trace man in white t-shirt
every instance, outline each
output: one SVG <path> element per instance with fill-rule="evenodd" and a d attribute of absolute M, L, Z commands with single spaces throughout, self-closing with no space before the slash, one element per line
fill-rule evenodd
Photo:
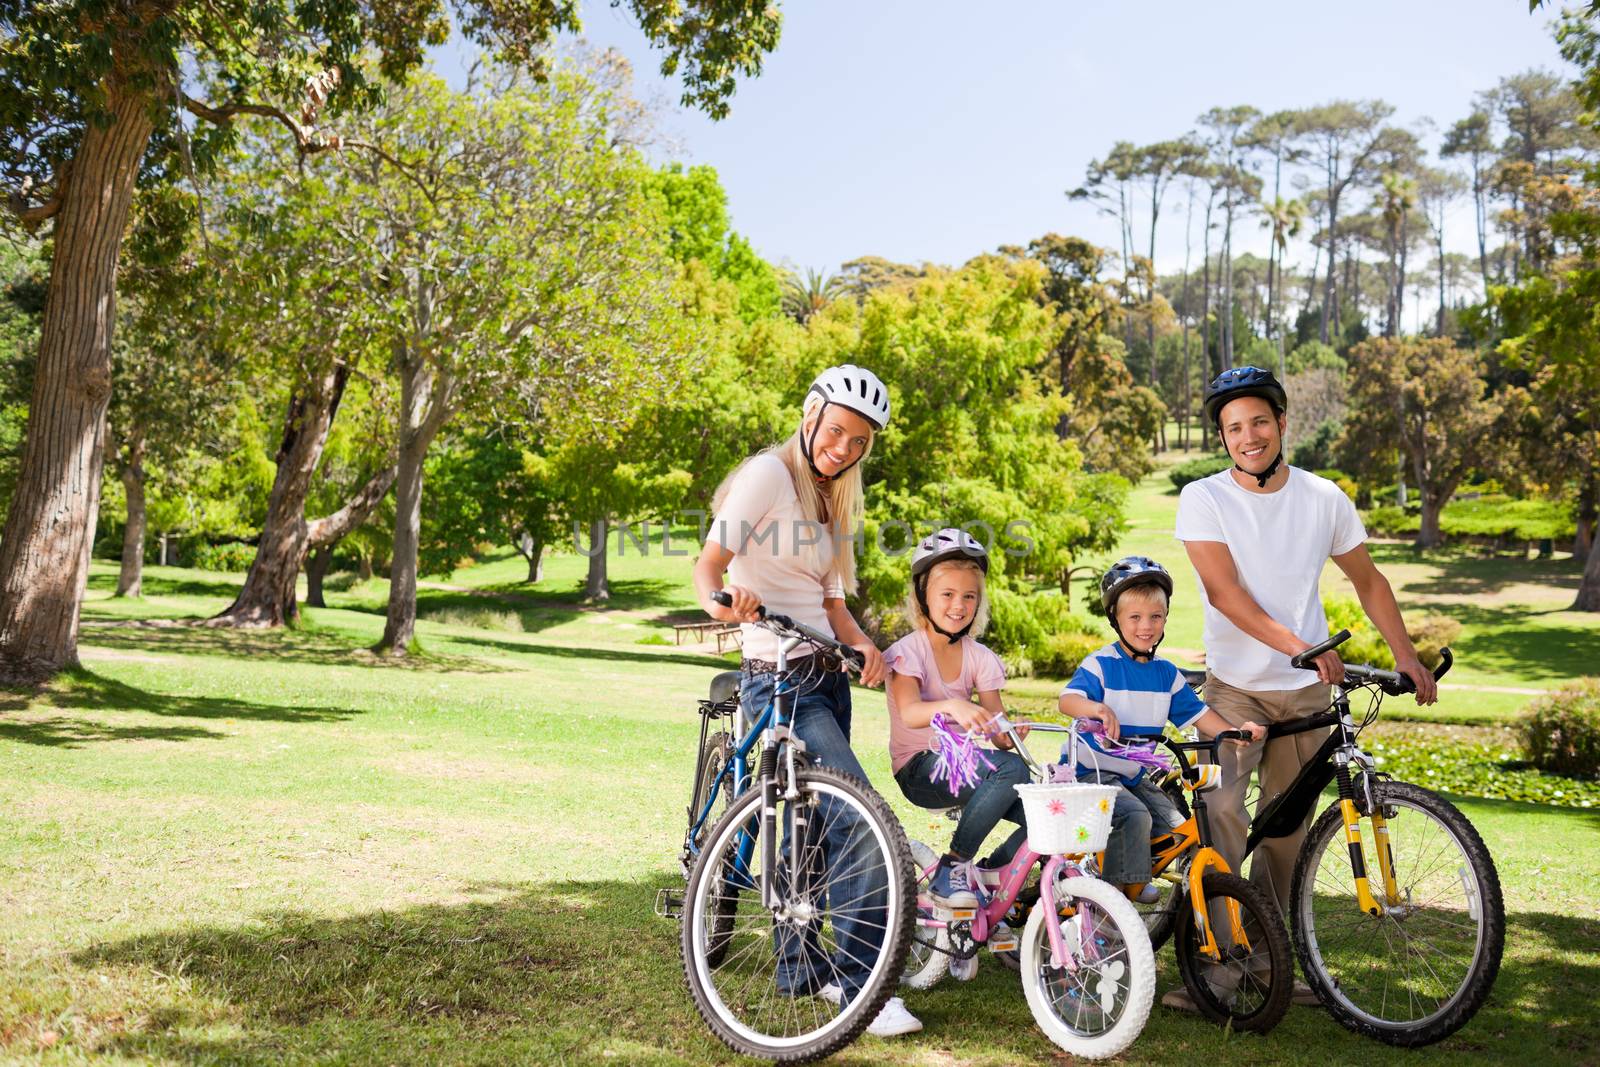
<path fill-rule="evenodd" d="M 1204 612 L 1207 705 L 1233 724 L 1289 720 L 1324 710 L 1331 701 L 1329 686 L 1343 679 L 1343 663 L 1335 650 L 1316 658 L 1316 673 L 1290 667 L 1289 658 L 1330 636 L 1318 589 L 1321 572 L 1330 557 L 1352 582 L 1365 611 L 1394 653 L 1397 669 L 1416 683 L 1418 704 L 1433 704 L 1436 686 L 1409 639 L 1391 587 L 1373 563 L 1365 546 L 1366 533 L 1354 506 L 1336 484 L 1283 462 L 1286 394 L 1271 373 L 1253 366 L 1227 370 L 1212 382 L 1205 397 L 1205 416 L 1217 426 L 1234 467 L 1183 487 L 1175 529 L 1198 576 Z M 1327 731 L 1313 731 L 1246 746 L 1228 746 L 1220 753 L 1224 784 L 1209 805 L 1215 845 L 1235 872 L 1241 869 L 1248 824 L 1243 802 L 1251 771 L 1260 769 L 1258 809 L 1286 788 L 1322 743 Z M 1252 861 L 1251 878 L 1272 893 L 1286 914 L 1295 858 L 1311 819 L 1292 835 L 1262 840 Z"/>

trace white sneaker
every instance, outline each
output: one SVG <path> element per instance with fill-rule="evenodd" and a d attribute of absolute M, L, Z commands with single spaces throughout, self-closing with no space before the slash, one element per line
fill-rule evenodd
<path fill-rule="evenodd" d="M 923 1030 L 923 1024 L 909 1012 L 901 998 L 897 996 L 891 998 L 880 1011 L 877 1017 L 867 1029 L 867 1033 L 880 1038 L 894 1037 Z"/>
<path fill-rule="evenodd" d="M 876 1018 L 867 1029 L 868 1034 L 884 1038 L 898 1036 L 923 1030 L 923 1024 L 907 1010 L 901 997 L 892 997 L 883 1007 Z M 830 982 L 815 994 L 836 1006 L 841 1006 L 844 992 L 837 984 Z"/>

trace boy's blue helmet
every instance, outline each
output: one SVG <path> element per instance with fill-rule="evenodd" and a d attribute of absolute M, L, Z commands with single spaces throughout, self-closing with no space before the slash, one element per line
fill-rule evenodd
<path fill-rule="evenodd" d="M 1121 632 L 1117 617 L 1116 605 L 1119 597 L 1130 588 L 1146 585 L 1161 588 L 1170 602 L 1174 589 L 1174 584 L 1169 573 L 1161 564 L 1145 556 L 1130 556 L 1120 560 L 1107 571 L 1100 583 L 1102 604 L 1112 629 L 1128 648 L 1133 651 L 1136 659 L 1147 660 L 1152 659 L 1160 640 L 1146 652 L 1135 650 Z"/>

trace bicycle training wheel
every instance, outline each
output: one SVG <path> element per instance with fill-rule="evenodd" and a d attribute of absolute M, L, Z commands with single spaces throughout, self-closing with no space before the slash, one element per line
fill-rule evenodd
<path fill-rule="evenodd" d="M 778 856 L 774 869 L 766 871 L 758 837 L 762 791 L 755 787 L 739 797 L 711 831 L 692 872 L 686 898 L 681 940 L 686 975 L 696 1008 L 718 1038 L 739 1053 L 795 1064 L 829 1055 L 851 1042 L 869 1025 L 892 994 L 904 967 L 915 910 L 916 881 L 902 829 L 883 799 L 859 779 L 826 767 L 797 770 L 794 800 L 779 797 L 776 816 Z M 788 843 L 792 833 L 802 834 L 800 870 L 789 871 Z M 743 898 L 722 934 L 727 895 Z M 763 882 L 776 888 L 776 908 L 762 906 Z"/>
<path fill-rule="evenodd" d="M 915 922 L 908 948 L 906 966 L 900 978 L 901 984 L 919 990 L 930 988 L 946 975 L 950 966 L 949 939 L 944 928 L 928 925 L 933 919 L 933 909 L 922 907 L 919 900 Z M 928 869 L 938 862 L 938 856 L 931 847 L 920 841 L 912 840 L 908 845 L 917 876 L 919 894 L 925 887 Z"/>
<path fill-rule="evenodd" d="M 1436 1043 L 1462 1027 L 1484 1003 L 1497 974 L 1504 944 L 1505 920 L 1497 870 L 1479 835 L 1458 809 L 1438 795 L 1411 784 L 1381 780 L 1374 785 L 1388 831 L 1393 870 L 1402 902 L 1376 917 L 1363 913 L 1355 899 L 1352 861 L 1338 804 L 1331 805 L 1313 825 L 1298 857 L 1290 894 L 1295 946 L 1308 982 L 1334 1017 L 1352 1031 L 1398 1046 L 1415 1047 Z M 1371 823 L 1363 819 L 1363 864 L 1374 897 L 1383 905 L 1385 892 Z"/>
<path fill-rule="evenodd" d="M 1155 996 L 1155 961 L 1143 922 L 1121 890 L 1095 877 L 1058 878 L 1054 894 L 1057 906 L 1065 913 L 1059 924 L 1073 966 L 1053 967 L 1044 900 L 1033 908 L 1021 939 L 1021 975 L 1026 999 L 1037 1024 L 1050 1040 L 1072 1055 L 1090 1060 L 1111 1057 L 1126 1049 L 1145 1027 Z"/>

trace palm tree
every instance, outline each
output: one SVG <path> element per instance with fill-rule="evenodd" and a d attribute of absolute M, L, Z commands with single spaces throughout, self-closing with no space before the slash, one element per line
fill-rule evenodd
<path fill-rule="evenodd" d="M 803 278 L 798 272 L 788 271 L 782 282 L 781 305 L 784 312 L 803 325 L 840 295 L 843 290 L 843 282 L 838 276 L 807 268 Z"/>
<path fill-rule="evenodd" d="M 1305 202 L 1297 198 L 1286 200 L 1277 195 L 1271 204 L 1262 203 L 1261 207 L 1264 215 L 1262 227 L 1272 229 L 1269 260 L 1269 275 L 1268 314 L 1275 327 L 1280 367 L 1280 377 L 1285 376 L 1285 360 L 1282 325 L 1279 310 L 1281 305 L 1283 264 L 1289 238 L 1298 235 L 1308 214 Z M 1270 324 L 1268 332 L 1274 332 Z"/>

